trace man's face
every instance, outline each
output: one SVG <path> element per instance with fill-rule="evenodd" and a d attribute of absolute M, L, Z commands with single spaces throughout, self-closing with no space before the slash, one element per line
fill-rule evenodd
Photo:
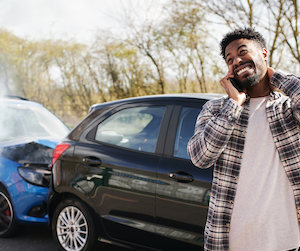
<path fill-rule="evenodd" d="M 234 80 L 243 88 L 247 89 L 255 85 L 261 81 L 265 75 L 267 71 L 267 67 L 266 63 L 267 59 L 267 50 L 260 47 L 256 41 L 249 40 L 242 38 L 244 39 L 239 39 L 232 42 L 226 47 L 225 52 L 225 60 L 229 70 L 233 72 L 234 76 Z"/>

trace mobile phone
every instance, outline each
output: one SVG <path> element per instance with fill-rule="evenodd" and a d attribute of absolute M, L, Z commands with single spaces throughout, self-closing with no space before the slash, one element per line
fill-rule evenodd
<path fill-rule="evenodd" d="M 235 88 L 240 92 L 242 92 L 243 91 L 240 85 L 235 81 L 233 80 L 235 79 L 229 78 L 230 81 Z"/>

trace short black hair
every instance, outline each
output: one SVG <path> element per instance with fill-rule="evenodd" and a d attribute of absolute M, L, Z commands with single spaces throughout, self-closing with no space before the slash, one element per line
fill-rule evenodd
<path fill-rule="evenodd" d="M 249 28 L 239 28 L 227 33 L 224 37 L 220 43 L 221 54 L 224 59 L 225 59 L 225 50 L 228 45 L 233 41 L 243 38 L 255 41 L 263 48 L 267 48 L 266 46 L 266 42 L 264 38 L 260 33 L 255 31 L 254 28 L 253 28 L 247 27 Z"/>

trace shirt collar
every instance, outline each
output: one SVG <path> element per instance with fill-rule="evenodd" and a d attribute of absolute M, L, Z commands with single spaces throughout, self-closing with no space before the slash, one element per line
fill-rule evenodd
<path fill-rule="evenodd" d="M 269 95 L 270 95 L 270 100 L 275 100 L 279 98 L 280 98 L 280 94 L 278 92 L 272 91 L 271 91 Z M 247 93 L 246 95 L 246 102 L 249 102 L 250 101 L 250 97 Z"/>
<path fill-rule="evenodd" d="M 270 93 L 270 100 L 274 100 L 280 98 L 280 94 L 278 92 L 272 91 Z"/>

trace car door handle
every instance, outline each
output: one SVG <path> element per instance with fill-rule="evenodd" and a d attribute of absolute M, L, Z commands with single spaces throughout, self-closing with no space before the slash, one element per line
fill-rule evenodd
<path fill-rule="evenodd" d="M 187 173 L 183 172 L 179 172 L 181 171 L 177 172 L 170 172 L 169 175 L 170 178 L 180 182 L 192 182 L 194 179 L 195 178 L 191 175 Z"/>
<path fill-rule="evenodd" d="M 96 166 L 98 166 L 102 164 L 102 161 L 99 159 L 95 157 L 85 157 L 81 160 L 87 165 Z"/>

